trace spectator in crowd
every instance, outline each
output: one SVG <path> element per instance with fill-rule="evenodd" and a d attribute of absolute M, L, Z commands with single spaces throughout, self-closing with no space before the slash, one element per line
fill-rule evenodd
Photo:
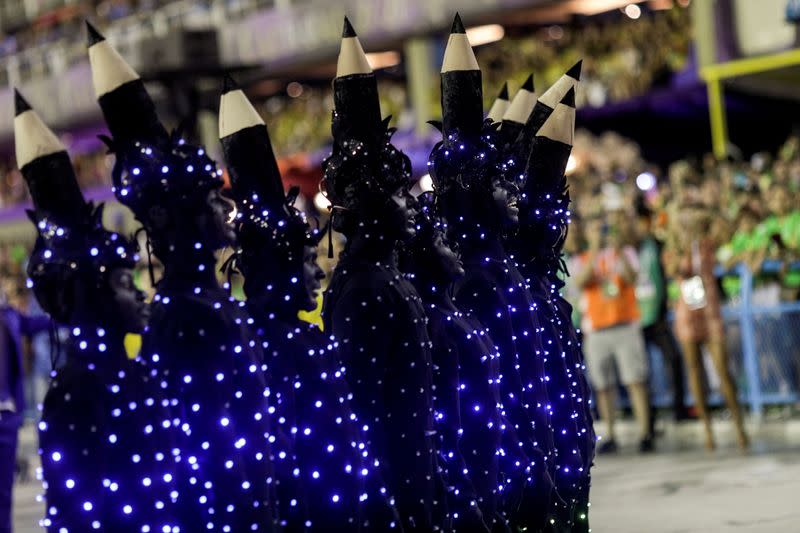
<path fill-rule="evenodd" d="M 668 311 L 667 300 L 667 284 L 661 261 L 662 246 L 652 233 L 653 213 L 640 198 L 636 206 L 639 273 L 636 285 L 636 296 L 641 316 L 640 323 L 643 329 L 646 345 L 658 347 L 670 370 L 672 379 L 673 405 L 675 421 L 687 419 L 687 411 L 684 403 L 685 391 L 684 373 L 682 357 L 667 318 Z M 651 409 L 650 421 L 652 434 L 655 420 Z"/>
<path fill-rule="evenodd" d="M 496 95 L 505 79 L 520 79 L 520 73 L 534 71 L 542 74 L 541 79 L 551 82 L 567 69 L 577 58 L 584 58 L 582 77 L 578 95 L 580 101 L 596 107 L 608 102 L 629 99 L 668 79 L 670 73 L 678 71 L 685 65 L 691 41 L 689 10 L 678 8 L 659 12 L 633 20 L 621 17 L 617 20 L 600 23 L 589 21 L 576 27 L 553 25 L 534 33 L 526 32 L 512 33 L 494 45 L 480 48 L 477 52 L 479 63 L 486 66 L 484 75 L 489 85 L 484 94 Z"/>
<path fill-rule="evenodd" d="M 66 339 L 66 330 L 55 330 L 55 334 L 59 337 L 53 338 L 52 331 L 39 331 L 30 337 L 30 362 L 27 366 L 29 371 L 25 381 L 26 419 L 38 419 L 40 415 L 40 409 L 48 388 L 50 379 L 50 373 L 59 362 L 53 359 L 59 347 L 53 344 Z M 34 296 L 31 292 L 28 296 L 28 315 L 32 317 L 47 317 Z"/>
<path fill-rule="evenodd" d="M 730 374 L 721 313 L 720 296 L 716 278 L 714 274 L 716 244 L 714 240 L 714 231 L 710 230 L 714 217 L 712 211 L 703 204 L 690 200 L 675 207 L 665 257 L 666 272 L 677 280 L 680 292 L 675 311 L 675 329 L 684 355 L 696 408 L 705 428 L 705 447 L 710 450 L 715 446 L 703 383 L 702 345 L 708 346 L 719 379 L 721 391 L 731 412 L 736 429 L 739 446 L 743 449 L 748 448 L 748 439 L 744 429 L 742 414 L 737 398 L 736 387 Z"/>
<path fill-rule="evenodd" d="M 596 217 L 589 221 L 587 229 L 588 251 L 579 257 L 574 275 L 576 284 L 582 287 L 585 313 L 583 319 L 584 351 L 590 379 L 596 394 L 598 409 L 607 426 L 607 440 L 598 447 L 599 454 L 617 451 L 614 428 L 617 379 L 614 368 L 615 364 L 621 382 L 626 386 L 640 431 L 640 452 L 650 452 L 654 448 L 649 419 L 648 365 L 644 339 L 639 322 L 640 317 L 635 294 L 635 286 L 638 273 L 638 262 L 635 249 L 624 245 L 618 228 L 605 224 L 603 218 Z"/>
<path fill-rule="evenodd" d="M 739 209 L 732 225 L 732 235 L 727 243 L 719 247 L 716 254 L 717 262 L 725 271 L 720 279 L 720 285 L 724 296 L 730 305 L 741 305 L 740 299 L 742 288 L 741 277 L 736 268 L 737 264 L 741 262 L 750 265 L 751 260 L 747 259 L 750 235 L 757 225 L 759 220 L 759 214 L 746 206 Z M 730 338 L 735 336 L 729 330 L 726 335 Z"/>
<path fill-rule="evenodd" d="M 11 306 L 4 286 L 0 288 L 0 533 L 11 532 L 12 487 L 16 468 L 16 454 L 19 429 L 22 423 L 25 406 L 23 387 L 23 374 L 22 337 L 32 335 L 47 328 L 51 322 L 45 317 L 31 318 Z"/>
<path fill-rule="evenodd" d="M 766 202 L 769 213 L 750 233 L 753 243 L 753 255 L 750 259 L 749 266 L 755 271 L 761 270 L 766 260 L 781 261 L 784 267 L 773 276 L 773 281 L 778 285 L 779 299 L 783 301 L 796 301 L 799 282 L 798 273 L 791 271 L 788 267 L 795 257 L 800 242 L 800 210 L 795 209 L 793 199 L 786 185 L 777 181 L 770 184 L 766 194 Z"/>
<path fill-rule="evenodd" d="M 581 302 L 582 287 L 578 286 L 575 280 L 574 273 L 577 267 L 580 256 L 585 250 L 585 240 L 582 221 L 577 215 L 573 214 L 569 226 L 563 250 L 564 260 L 567 269 L 567 273 L 562 273 L 565 283 L 563 290 L 563 294 L 565 298 L 572 306 L 572 321 L 574 325 L 580 333 L 582 311 Z"/>

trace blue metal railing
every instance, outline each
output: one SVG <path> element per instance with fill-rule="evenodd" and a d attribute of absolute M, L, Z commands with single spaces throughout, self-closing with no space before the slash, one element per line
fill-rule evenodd
<path fill-rule="evenodd" d="M 736 274 L 740 281 L 740 294 L 737 301 L 729 303 L 722 308 L 731 371 L 739 390 L 740 400 L 749 407 L 754 417 L 761 417 L 765 405 L 776 404 L 792 404 L 800 402 L 800 302 L 777 303 L 769 305 L 758 305 L 754 300 L 755 283 L 753 274 L 745 265 L 739 265 L 727 273 L 721 268 L 716 272 L 719 276 Z M 648 347 L 650 352 L 653 404 L 661 408 L 672 404 L 667 366 L 656 348 Z M 715 389 L 715 374 L 710 365 L 705 365 L 709 376 L 710 394 L 708 400 L 710 404 L 720 404 L 722 399 Z M 764 265 L 763 273 L 774 273 L 780 270 L 781 262 L 769 262 Z M 794 264 L 790 268 L 795 269 L 800 265 Z M 687 396 L 687 404 L 692 400 Z"/>

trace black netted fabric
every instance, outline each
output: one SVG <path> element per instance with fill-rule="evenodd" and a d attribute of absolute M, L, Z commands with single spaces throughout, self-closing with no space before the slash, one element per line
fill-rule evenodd
<path fill-rule="evenodd" d="M 436 456 L 435 433 L 433 421 L 431 348 L 426 326 L 426 318 L 420 299 L 413 287 L 402 276 L 395 265 L 343 257 L 338 264 L 327 291 L 323 313 L 326 331 L 330 332 L 339 344 L 341 357 L 348 370 L 348 379 L 354 393 L 354 406 L 361 420 L 370 427 L 370 444 L 374 453 L 381 459 L 388 486 L 396 497 L 397 508 L 407 530 L 418 531 L 431 531 L 447 526 L 445 487 Z"/>

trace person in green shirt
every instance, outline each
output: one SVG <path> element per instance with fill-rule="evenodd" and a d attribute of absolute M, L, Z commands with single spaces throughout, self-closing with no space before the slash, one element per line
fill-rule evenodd
<path fill-rule="evenodd" d="M 778 275 L 781 287 L 781 301 L 795 301 L 800 287 L 800 271 L 791 268 L 791 264 L 798 259 L 798 251 L 800 251 L 800 210 L 795 209 L 791 193 L 784 184 L 776 184 L 770 189 L 767 201 L 769 209 L 772 214 L 759 225 L 769 242 L 769 246 L 764 254 L 764 259 L 774 259 L 782 262 L 782 267 Z"/>
<path fill-rule="evenodd" d="M 797 259 L 800 242 L 800 210 L 793 209 L 793 203 L 788 189 L 784 184 L 775 183 L 770 186 L 766 199 L 767 206 L 770 214 L 759 221 L 758 215 L 744 208 L 740 214 L 737 224 L 737 230 L 730 242 L 718 250 L 718 259 L 728 267 L 740 262 L 745 263 L 754 275 L 754 286 L 760 290 L 772 284 L 780 286 L 780 300 L 785 301 L 795 301 L 800 287 L 800 272 L 791 268 L 791 263 Z M 763 272 L 762 268 L 765 260 L 781 261 L 782 266 L 780 271 Z M 740 285 L 724 278 L 723 283 L 729 296 L 739 293 Z"/>
<path fill-rule="evenodd" d="M 780 239 L 784 246 L 786 254 L 784 260 L 782 274 L 782 299 L 785 301 L 796 301 L 800 292 L 800 269 L 792 266 L 800 257 L 800 210 L 792 210 L 788 215 L 783 217 L 779 232 Z"/>
<path fill-rule="evenodd" d="M 685 380 L 682 356 L 667 320 L 667 293 L 665 277 L 661 259 L 661 245 L 654 236 L 652 230 L 653 214 L 641 198 L 636 204 L 637 220 L 638 257 L 640 267 L 636 287 L 636 296 L 639 307 L 645 341 L 648 346 L 656 346 L 661 352 L 671 372 L 674 415 L 677 422 L 688 418 L 685 402 Z M 651 435 L 654 418 L 651 412 Z"/>
<path fill-rule="evenodd" d="M 743 206 L 738 213 L 735 225 L 735 230 L 729 242 L 720 247 L 717 251 L 717 261 L 729 271 L 738 263 L 743 262 L 749 265 L 752 254 L 762 244 L 763 236 L 754 236 L 759 219 L 759 215 L 747 206 Z M 726 273 L 721 280 L 723 291 L 727 299 L 735 301 L 741 296 L 741 281 L 738 273 Z"/>

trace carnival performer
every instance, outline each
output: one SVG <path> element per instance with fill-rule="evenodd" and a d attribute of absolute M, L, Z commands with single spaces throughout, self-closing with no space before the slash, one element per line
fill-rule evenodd
<path fill-rule="evenodd" d="M 179 486 L 191 496 L 182 508 L 185 531 L 272 531 L 280 520 L 274 499 L 273 464 L 292 463 L 295 459 L 287 441 L 271 433 L 268 375 L 260 342 L 247 326 L 250 316 L 219 284 L 215 276 L 216 252 L 234 242 L 235 232 L 227 220 L 233 207 L 220 194 L 222 172 L 201 147 L 184 142 L 179 135 L 167 133 L 139 76 L 95 29 L 89 26 L 89 54 L 95 91 L 112 137 L 106 140 L 116 160 L 113 172 L 114 193 L 119 201 L 130 208 L 147 233 L 148 243 L 164 267 L 164 274 L 157 284 L 149 326 L 143 337 L 143 357 L 154 366 L 163 383 L 178 424 L 180 460 L 191 465 L 191 476 L 179 479 Z"/>
<path fill-rule="evenodd" d="M 547 348 L 547 362 L 552 369 L 549 373 L 552 402 L 554 406 L 554 424 L 559 456 L 556 484 L 559 493 L 569 506 L 568 522 L 574 531 L 588 531 L 588 503 L 591 465 L 593 461 L 596 438 L 593 427 L 590 400 L 590 394 L 580 342 L 571 319 L 571 307 L 560 294 L 564 284 L 559 275 L 564 271 L 561 255 L 569 221 L 569 200 L 565 172 L 572 145 L 575 119 L 575 84 L 562 90 L 573 78 L 572 70 L 562 78 L 566 83 L 558 82 L 541 96 L 531 116 L 542 117 L 544 105 L 550 109 L 542 126 L 533 135 L 533 143 L 526 165 L 523 191 L 520 201 L 520 228 L 518 234 L 510 237 L 510 246 L 537 305 L 545 333 L 552 342 Z M 551 107 L 547 104 L 557 92 L 563 92 L 559 102 Z"/>
<path fill-rule="evenodd" d="M 422 297 L 429 320 L 428 326 L 432 342 L 437 409 L 443 413 L 438 423 L 443 450 L 458 450 L 454 456 L 462 460 L 479 496 L 478 502 L 491 531 L 501 531 L 508 527 L 516 502 L 505 495 L 518 495 L 526 488 L 529 461 L 513 426 L 506 416 L 501 397 L 500 355 L 495 344 L 484 327 L 472 314 L 457 307 L 452 298 L 452 284 L 464 275 L 463 265 L 444 234 L 444 226 L 435 209 L 433 194 L 429 192 L 417 197 L 416 235 L 400 254 L 401 268 L 409 277 Z"/>
<path fill-rule="evenodd" d="M 49 531 L 174 531 L 178 526 L 174 508 L 180 497 L 174 481 L 177 466 L 172 457 L 171 416 L 156 378 L 141 359 L 128 359 L 124 343 L 126 335 L 141 333 L 147 320 L 144 294 L 134 286 L 132 270 L 138 258 L 134 247 L 121 235 L 105 230 L 101 220 L 103 207 L 85 202 L 65 147 L 18 92 L 16 96 L 15 132 L 17 159 L 33 200 L 34 209 L 28 213 L 39 234 L 27 269 L 33 292 L 44 310 L 58 323 L 71 331 L 65 345 L 66 361 L 54 374 L 44 401 L 39 429 L 40 448 L 47 512 L 41 523 Z"/>
<path fill-rule="evenodd" d="M 493 123 L 483 120 L 482 84 L 481 73 L 460 18 L 456 16 L 445 53 L 441 73 L 443 120 L 443 140 L 434 147 L 428 163 L 440 212 L 446 222 L 449 240 L 458 243 L 466 274 L 455 283 L 454 300 L 457 306 L 474 314 L 485 326 L 499 349 L 500 355 L 502 402 L 531 462 L 527 467 L 530 489 L 524 503 L 506 505 L 518 511 L 513 513 L 513 525 L 541 531 L 552 518 L 552 478 L 555 456 L 551 423 L 551 405 L 548 399 L 543 353 L 543 340 L 539 334 L 539 325 L 535 322 L 534 305 L 523 278 L 503 247 L 502 235 L 517 224 L 516 188 L 505 179 Z"/>
<path fill-rule="evenodd" d="M 266 126 L 242 90 L 228 77 L 221 97 L 219 132 L 238 210 L 236 225 L 239 247 L 234 266 L 243 275 L 247 307 L 264 350 L 271 373 L 272 405 L 276 411 L 273 417 L 291 438 L 300 468 L 290 472 L 275 471 L 279 479 L 287 474 L 299 479 L 302 486 L 302 500 L 288 510 L 290 522 L 304 524 L 308 531 L 386 531 L 399 529 L 401 525 L 382 478 L 380 460 L 370 452 L 368 424 L 361 424 L 352 407 L 352 393 L 346 381 L 347 369 L 340 360 L 337 343 L 315 326 L 297 318 L 300 310 L 312 311 L 316 306 L 320 282 L 325 276 L 317 263 L 317 245 L 324 232 L 311 228 L 305 216 L 293 205 L 299 190 L 293 189 L 286 194 Z"/>
<path fill-rule="evenodd" d="M 369 426 L 370 446 L 383 466 L 389 490 L 394 494 L 403 525 L 408 531 L 435 531 L 450 528 L 445 482 L 437 457 L 433 411 L 431 354 L 425 314 L 419 295 L 397 268 L 396 245 L 407 240 L 414 234 L 413 214 L 407 203 L 411 167 L 408 157 L 390 144 L 392 130 L 381 119 L 376 80 L 362 47 L 350 23 L 346 19 L 334 85 L 333 152 L 324 163 L 324 191 L 332 205 L 332 228 L 346 235 L 347 241 L 326 293 L 323 314 L 326 330 L 338 341 L 342 360 L 348 371 L 347 377 L 354 394 L 354 408 L 361 422 Z M 480 521 L 476 505 L 471 517 L 451 517 L 466 523 Z"/>

